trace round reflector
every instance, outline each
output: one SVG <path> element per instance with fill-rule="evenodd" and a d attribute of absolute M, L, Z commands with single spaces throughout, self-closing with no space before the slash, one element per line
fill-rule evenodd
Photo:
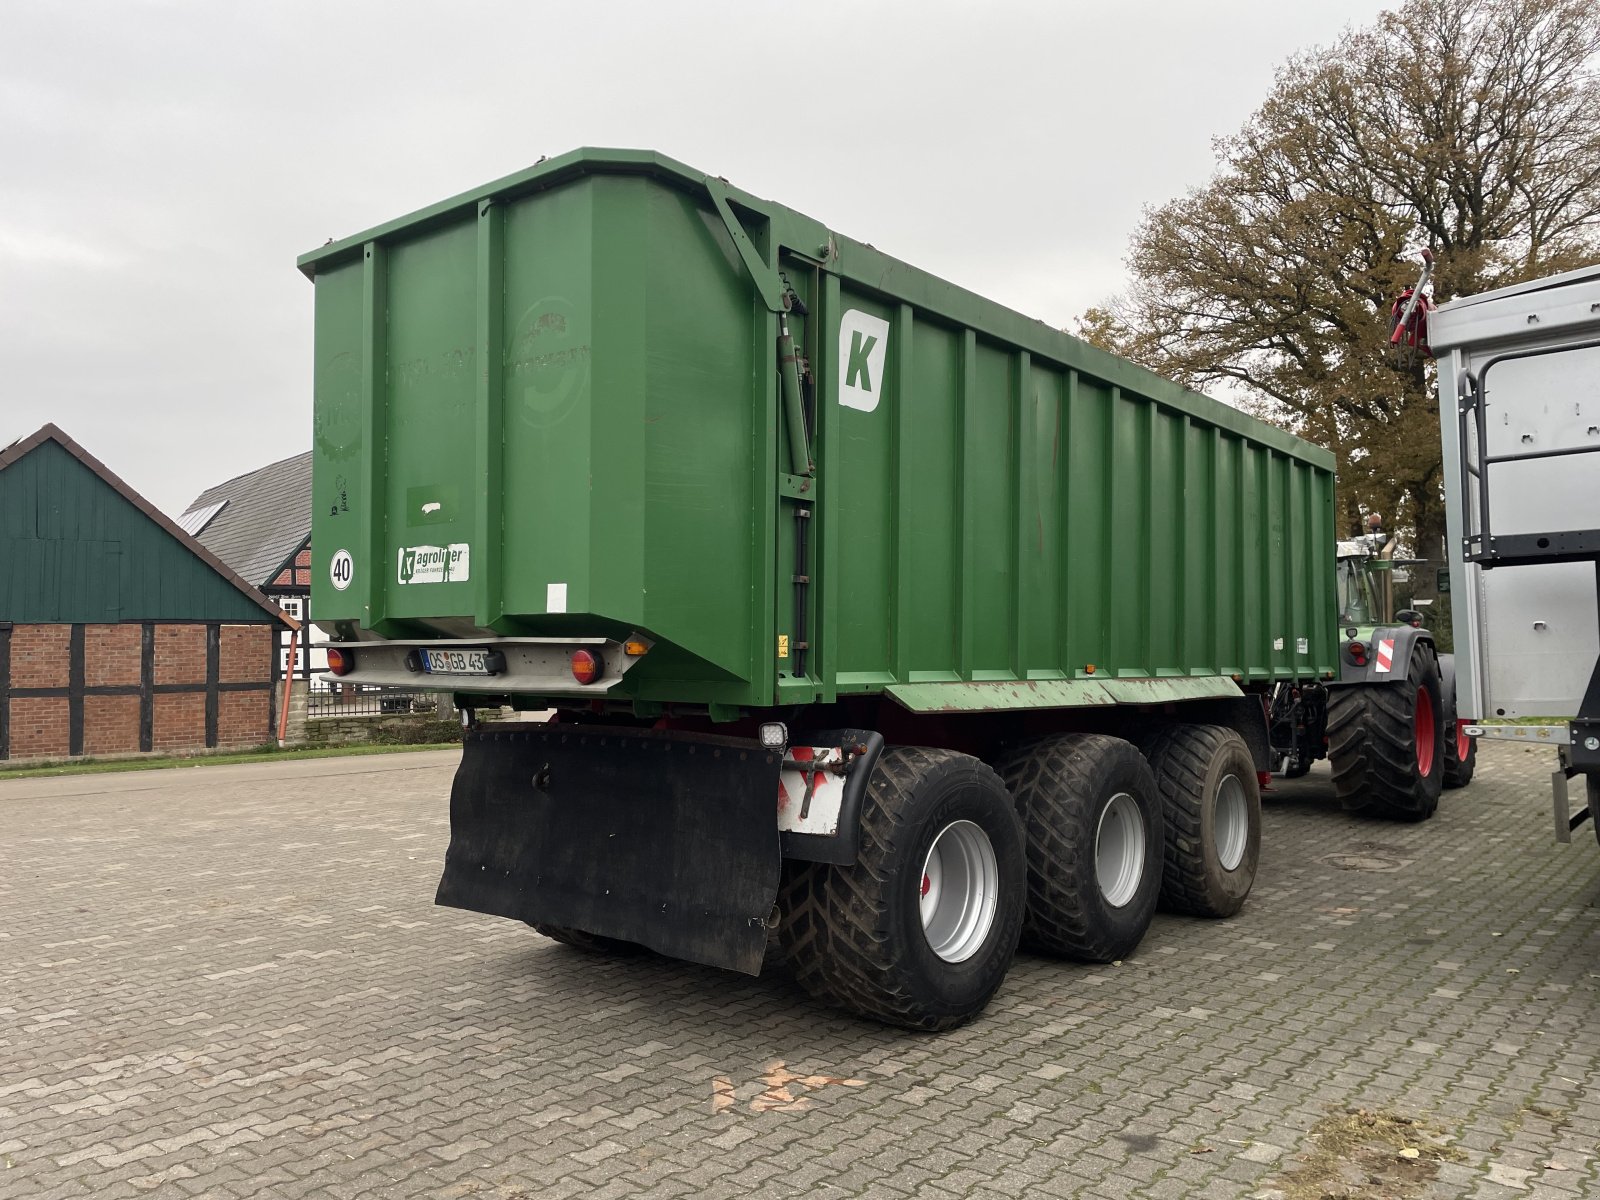
<path fill-rule="evenodd" d="M 327 652 L 327 662 L 329 671 L 336 676 L 343 676 L 353 670 L 354 663 L 353 655 L 343 650 L 331 647 Z"/>
<path fill-rule="evenodd" d="M 572 653 L 570 661 L 572 673 L 577 682 L 586 685 L 601 677 L 604 671 L 603 662 L 599 655 L 592 651 L 580 648 Z"/>

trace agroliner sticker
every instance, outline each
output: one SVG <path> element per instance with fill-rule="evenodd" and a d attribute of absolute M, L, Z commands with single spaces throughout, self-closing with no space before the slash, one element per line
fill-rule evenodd
<path fill-rule="evenodd" d="M 469 545 L 465 543 L 454 543 L 445 547 L 425 545 L 401 549 L 398 562 L 398 583 L 402 585 L 466 581 L 469 577 Z"/>

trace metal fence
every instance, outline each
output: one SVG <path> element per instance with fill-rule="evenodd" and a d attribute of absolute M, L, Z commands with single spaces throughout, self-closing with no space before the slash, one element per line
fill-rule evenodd
<path fill-rule="evenodd" d="M 438 693 L 405 691 L 399 689 L 353 684 L 330 685 L 314 678 L 307 698 L 307 718 L 325 718 L 425 714 L 436 712 Z"/>

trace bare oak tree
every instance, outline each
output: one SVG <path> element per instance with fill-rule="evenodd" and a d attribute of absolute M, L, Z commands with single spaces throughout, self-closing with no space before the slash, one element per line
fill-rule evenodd
<path fill-rule="evenodd" d="M 1424 245 L 1436 254 L 1435 297 L 1441 301 L 1600 260 L 1600 5 L 1593 0 L 1407 0 L 1372 28 L 1349 32 L 1334 46 L 1300 55 L 1280 70 L 1271 95 L 1237 135 L 1217 141 L 1218 172 L 1209 184 L 1146 214 L 1132 241 L 1130 293 L 1084 315 L 1079 334 L 1196 388 L 1221 388 L 1245 406 L 1332 450 L 1338 463 L 1342 532 L 1350 533 L 1363 506 L 1384 512 L 1392 528 L 1411 527 L 1419 553 L 1436 555 L 1443 529 L 1437 399 L 1430 366 L 1387 356 L 1391 301 L 1417 274 Z"/>

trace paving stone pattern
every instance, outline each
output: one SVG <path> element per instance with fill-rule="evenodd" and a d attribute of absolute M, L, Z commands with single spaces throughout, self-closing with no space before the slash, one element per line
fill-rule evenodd
<path fill-rule="evenodd" d="M 1020 958 L 988 1014 L 952 1035 L 918 1036 L 858 1022 L 814 1005 L 781 977 L 758 980 L 648 957 L 629 961 L 585 956 L 506 921 L 431 906 L 446 835 L 450 755 L 423 754 L 0 783 L 0 1197 L 482 1197 L 507 1200 L 652 1196 L 1221 1197 L 1268 1195 L 1329 1111 L 1381 1107 L 1437 1123 L 1466 1156 L 1441 1168 L 1432 1196 L 1600 1196 L 1595 1140 L 1600 1126 L 1600 851 L 1587 827 L 1566 847 L 1552 841 L 1547 813 L 1549 750 L 1485 746 L 1477 780 L 1420 827 L 1354 819 L 1337 812 L 1324 768 L 1280 791 L 1267 813 L 1260 879 L 1241 916 L 1221 923 L 1161 916 L 1134 958 L 1112 967 Z"/>

